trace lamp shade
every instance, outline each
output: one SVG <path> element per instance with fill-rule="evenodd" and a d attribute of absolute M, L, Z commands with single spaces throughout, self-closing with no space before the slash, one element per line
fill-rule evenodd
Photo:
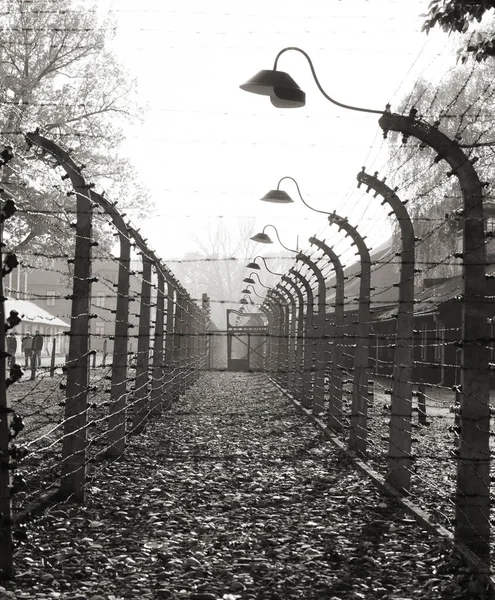
<path fill-rule="evenodd" d="M 253 93 L 270 96 L 275 88 L 301 90 L 295 81 L 287 73 L 273 69 L 271 70 L 261 70 L 256 75 L 240 86 L 242 90 Z"/>
<path fill-rule="evenodd" d="M 276 86 L 273 90 L 270 96 L 270 100 L 273 106 L 280 108 L 297 108 L 305 106 L 305 94 L 301 89 L 292 87 L 286 87 Z"/>
<path fill-rule="evenodd" d="M 251 291 L 249 289 L 245 288 L 242 291 L 241 289 L 241 293 L 246 294 L 251 294 Z"/>
<path fill-rule="evenodd" d="M 246 268 L 258 270 L 262 269 L 261 268 L 258 264 L 254 262 L 251 262 L 246 265 Z"/>
<path fill-rule="evenodd" d="M 244 298 L 243 297 L 240 301 L 239 300 L 240 304 L 248 304 L 248 301 Z"/>
<path fill-rule="evenodd" d="M 247 277 L 243 279 L 243 282 L 250 283 L 250 284 L 254 284 L 256 283 L 255 280 L 249 277 Z"/>
<path fill-rule="evenodd" d="M 281 190 L 271 190 L 261 198 L 262 201 L 274 203 L 293 203 L 292 199 L 285 191 Z"/>
<path fill-rule="evenodd" d="M 269 236 L 262 232 L 256 234 L 250 238 L 252 240 L 256 242 L 267 244 L 269 244 L 273 243 Z"/>

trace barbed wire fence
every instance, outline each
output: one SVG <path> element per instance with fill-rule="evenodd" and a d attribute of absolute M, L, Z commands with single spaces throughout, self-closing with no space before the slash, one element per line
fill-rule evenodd
<path fill-rule="evenodd" d="M 25 520 L 45 503 L 83 502 L 89 485 L 96 475 L 98 462 L 118 459 L 124 455 L 129 436 L 138 434 L 163 411 L 169 409 L 199 377 L 209 364 L 211 326 L 209 298 L 194 299 L 113 203 L 97 192 L 93 183 L 88 183 L 82 173 L 83 167 L 58 143 L 43 136 L 38 130 L 25 135 L 28 151 L 46 168 L 63 171 L 62 179 L 71 186 L 66 195 L 75 197 L 73 227 L 75 231 L 74 255 L 46 256 L 56 261 L 45 265 L 46 273 L 63 280 L 68 293 L 55 297 L 44 292 L 37 295 L 37 300 L 59 302 L 69 311 L 52 318 L 65 327 L 65 341 L 60 333 L 54 338 L 50 356 L 41 360 L 41 348 L 22 365 L 14 361 L 17 349 L 6 351 L 6 332 L 19 326 L 21 311 L 5 316 L 4 278 L 10 275 L 10 294 L 18 298 L 23 296 L 11 274 L 15 268 L 30 269 L 34 254 L 20 250 L 18 258 L 2 241 L 2 283 L 0 309 L 0 510 L 0 576 L 8 579 L 14 574 L 14 540 L 25 538 Z M 95 218 L 99 219 L 98 226 L 107 226 L 119 240 L 118 257 L 99 247 L 93 232 Z M 15 216 L 15 195 L 2 189 L 1 236 L 4 220 Z M 1 153 L 2 167 L 13 159 L 16 150 L 9 146 Z M 50 349 L 52 328 L 46 327 L 44 345 Z M 15 382 L 19 382 L 12 394 L 6 390 Z M 30 314 L 31 325 L 36 325 L 38 316 Z M 19 154 L 25 154 L 25 145 L 19 145 Z M 90 327 L 95 320 L 100 327 Z M 47 254 L 39 251 L 37 257 Z"/>
<path fill-rule="evenodd" d="M 450 217 L 469 229 L 463 236 L 474 246 L 422 265 L 412 253 L 438 228 L 449 227 L 449 221 L 429 219 L 433 228 L 421 239 L 407 240 L 397 258 L 390 254 L 372 263 L 360 252 L 360 270 L 344 277 L 342 256 L 315 236 L 312 243 L 318 249 L 300 258 L 286 276 L 286 285 L 270 294 L 263 306 L 269 326 L 266 369 L 272 378 L 318 416 L 356 454 L 380 470 L 396 488 L 433 512 L 439 522 L 455 531 L 457 541 L 473 549 L 483 560 L 488 560 L 490 543 L 489 486 L 490 435 L 488 382 L 493 358 L 493 315 L 488 288 L 465 282 L 464 292 L 441 284 L 430 295 L 410 296 L 416 267 L 432 271 L 444 262 L 460 264 L 465 274 L 474 273 L 478 285 L 487 274 L 481 248 L 485 242 L 479 204 Z M 207 300 L 198 305 L 149 248 L 137 231 L 119 217 L 118 209 L 83 180 L 80 169 L 37 133 L 28 136 L 33 148 L 46 149 L 72 181 L 77 203 L 84 205 L 76 213 L 76 255 L 67 258 L 73 266 L 58 273 L 74 283 L 70 302 L 68 346 L 68 356 L 43 368 L 32 359 L 29 383 L 22 377 L 13 413 L 8 404 L 6 390 L 0 387 L 0 458 L 8 468 L 0 469 L 1 555 L 5 574 L 12 570 L 12 533 L 21 535 L 11 516 L 11 490 L 15 510 L 24 512 L 42 490 L 58 500 L 82 500 L 96 462 L 104 458 L 115 459 L 123 454 L 128 434 L 141 432 L 152 417 L 178 399 L 204 368 L 226 369 L 225 334 L 212 330 L 207 317 Z M 384 306 L 370 314 L 370 292 L 362 285 L 365 261 L 373 267 L 371 277 L 391 266 L 402 278 L 374 289 L 374 298 L 402 285 L 410 291 Z M 119 259 L 92 245 L 94 217 L 106 222 L 120 240 Z M 15 313 L 6 320 L 0 303 L 0 370 L 5 371 L 5 328 L 15 325 Z M 413 111 L 408 122 L 425 146 L 437 130 L 418 122 Z M 90 270 L 97 260 L 118 265 L 117 281 L 97 268 L 98 283 Z M 462 311 L 470 301 L 480 326 L 473 332 Z M 129 249 L 134 245 L 141 258 L 139 267 L 132 266 Z M 7 276 L 15 260 L 7 253 L 2 274 Z M 454 175 L 468 167 L 468 155 L 452 169 Z M 6 384 L 16 380 L 20 370 L 14 367 Z M 12 217 L 6 200 L 1 219 Z M 18 254 L 23 266 L 29 267 L 29 256 Z M 426 114 L 434 117 L 435 95 Z M 447 117 L 456 99 L 440 113 Z M 101 342 L 99 362 L 93 342 Z M 460 126 L 468 127 L 466 116 L 460 115 Z M 401 197 L 409 182 L 401 179 Z M 393 181 L 401 167 L 387 174 Z M 355 247 L 364 240 L 363 235 L 353 240 Z M 101 325 L 90 335 L 95 320 Z M 97 283 L 105 290 L 94 293 Z M 384 189 L 384 203 L 391 193 Z M 414 423 L 415 403 L 419 418 Z"/>
<path fill-rule="evenodd" d="M 491 572 L 489 564 L 492 544 L 491 483 L 495 478 L 491 464 L 492 444 L 490 391 L 493 365 L 493 302 L 492 277 L 486 249 L 492 238 L 483 205 L 487 183 L 480 181 L 471 151 L 439 129 L 440 120 L 431 125 L 412 108 L 408 114 L 400 115 L 385 111 L 379 122 L 383 132 L 394 131 L 418 153 L 427 148 L 434 151 L 433 167 L 439 174 L 442 160 L 451 167 L 446 177 L 458 180 L 457 206 L 442 218 L 432 215 L 423 217 L 421 237 L 417 236 L 406 206 L 411 180 L 401 178 L 396 165 L 391 175 L 400 181 L 401 189 L 392 187 L 363 168 L 356 179 L 391 209 L 390 215 L 397 219 L 400 249 L 374 255 L 358 231 L 360 223 L 329 212 L 330 225 L 337 225 L 352 241 L 359 266 L 342 264 L 332 246 L 315 237 L 309 239 L 312 249 L 297 254 L 295 264 L 267 294 L 259 309 L 266 314 L 267 331 L 266 370 L 274 382 L 324 425 L 331 436 L 338 439 L 349 455 L 377 469 L 384 484 L 428 511 L 431 525 L 448 529 L 457 544 L 485 574 Z M 423 250 L 439 233 L 461 238 L 453 253 L 448 247 L 437 249 L 438 256 L 425 261 Z M 445 169 L 442 176 L 437 176 L 427 195 L 444 188 Z M 449 277 L 438 277 L 439 268 L 446 265 L 456 272 Z M 421 290 L 414 283 L 420 273 L 424 282 L 432 281 Z M 392 273 L 378 285 L 379 271 Z M 466 126 L 463 114 L 459 126 Z"/>

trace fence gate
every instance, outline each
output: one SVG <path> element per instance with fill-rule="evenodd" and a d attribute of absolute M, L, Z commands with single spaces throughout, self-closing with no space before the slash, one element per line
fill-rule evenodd
<path fill-rule="evenodd" d="M 259 371 L 264 370 L 267 333 L 267 327 L 264 323 L 264 313 L 250 313 L 246 314 L 232 309 L 227 309 L 227 369 L 230 371 Z"/>

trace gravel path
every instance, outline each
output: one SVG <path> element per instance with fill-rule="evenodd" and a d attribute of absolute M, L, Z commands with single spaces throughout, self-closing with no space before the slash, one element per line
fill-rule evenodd
<path fill-rule="evenodd" d="M 394 500 L 382 497 L 366 478 L 354 470 L 347 460 L 260 374 L 207 373 L 169 413 L 165 414 L 141 436 L 131 438 L 125 460 L 94 466 L 85 506 L 58 504 L 27 525 L 28 540 L 21 542 L 16 555 L 16 580 L 0 586 L 0 598 L 116 600 L 120 599 L 257 600 L 315 600 L 380 599 L 384 600 L 481 598 L 482 591 L 441 540 L 433 538 L 398 508 Z"/>

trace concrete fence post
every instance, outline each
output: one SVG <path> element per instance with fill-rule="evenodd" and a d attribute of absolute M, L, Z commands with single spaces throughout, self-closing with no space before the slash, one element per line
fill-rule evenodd
<path fill-rule="evenodd" d="M 301 400 L 304 408 L 312 408 L 313 388 L 312 384 L 314 363 L 313 355 L 314 315 L 314 298 L 311 286 L 307 278 L 293 268 L 289 269 L 289 275 L 293 277 L 298 284 L 303 288 L 306 295 L 306 306 L 304 322 L 305 331 L 304 332 L 304 346 L 302 372 L 302 395 Z"/>
<path fill-rule="evenodd" d="M 139 325 L 138 334 L 136 368 L 136 374 L 134 388 L 134 403 L 132 423 L 132 427 L 133 433 L 137 434 L 143 432 L 147 423 L 148 413 L 149 383 L 149 360 L 150 338 L 151 322 L 150 324 L 151 306 L 151 286 L 152 262 L 147 255 L 141 252 L 142 258 L 142 276 L 140 298 Z"/>
<path fill-rule="evenodd" d="M 416 117 L 417 112 L 414 108 L 407 116 L 385 112 L 378 122 L 386 134 L 389 130 L 402 132 L 404 142 L 408 136 L 413 136 L 437 152 L 436 161 L 445 160 L 451 168 L 450 173 L 458 178 L 463 198 L 462 220 L 463 230 L 463 251 L 460 257 L 463 263 L 462 324 L 462 363 L 460 437 L 457 477 L 455 537 L 459 543 L 463 543 L 489 565 L 490 554 L 490 400 L 489 396 L 490 374 L 489 366 L 490 356 L 488 326 L 487 321 L 489 304 L 486 294 L 486 255 L 485 234 L 485 218 L 483 206 L 483 189 L 472 160 L 467 156 L 458 143 L 439 131 L 436 125 L 431 125 Z"/>
<path fill-rule="evenodd" d="M 166 322 L 166 332 L 165 341 L 164 360 L 166 408 L 170 408 L 172 400 L 173 390 L 173 364 L 174 334 L 175 314 L 174 316 L 175 302 L 174 300 L 176 291 L 173 281 L 169 280 L 167 283 L 167 299 Z"/>
<path fill-rule="evenodd" d="M 328 425 L 334 432 L 340 432 L 343 427 L 343 404 L 342 400 L 343 394 L 343 348 L 344 298 L 344 282 L 345 280 L 343 268 L 339 258 L 333 249 L 324 242 L 314 237 L 309 238 L 311 245 L 316 245 L 327 257 L 332 264 L 335 272 L 335 288 L 334 319 L 333 328 L 329 329 L 329 334 L 332 339 L 332 353 L 330 369 L 330 395 L 328 421 Z"/>
<path fill-rule="evenodd" d="M 119 262 L 115 316 L 114 339 L 111 378 L 110 403 L 107 438 L 108 446 L 105 454 L 110 457 L 118 457 L 123 455 L 125 451 L 127 430 L 127 375 L 128 353 L 129 316 L 130 262 L 131 242 L 129 229 L 114 204 L 92 190 L 91 198 L 102 207 L 110 217 L 117 230 L 119 241 Z"/>
<path fill-rule="evenodd" d="M 359 233 L 356 227 L 351 226 L 347 219 L 341 217 L 334 212 L 328 216 L 329 223 L 337 225 L 342 230 L 351 238 L 352 244 L 356 246 L 360 260 L 360 277 L 358 308 L 356 326 L 352 396 L 349 441 L 349 448 L 361 457 L 365 457 L 367 450 L 368 401 L 369 355 L 370 339 L 370 309 L 371 261 L 369 251 L 363 238 Z"/>
<path fill-rule="evenodd" d="M 93 242 L 92 237 L 92 222 L 93 210 L 90 195 L 91 185 L 88 185 L 81 174 L 82 168 L 77 165 L 68 153 L 55 143 L 42 137 L 36 132 L 26 134 L 26 140 L 29 146 L 36 146 L 53 156 L 66 173 L 64 177 L 70 179 L 76 198 L 76 211 L 73 286 L 71 297 L 71 322 L 68 360 L 65 367 L 67 371 L 66 398 L 61 470 L 60 497 L 77 502 L 83 502 L 85 497 L 87 434 L 87 417 L 89 381 L 90 314 L 90 303 L 92 283 L 91 267 Z"/>
<path fill-rule="evenodd" d="M 408 492 L 410 487 L 412 459 L 411 452 L 412 381 L 414 335 L 414 287 L 415 265 L 415 241 L 413 224 L 403 202 L 397 196 L 396 191 L 377 178 L 377 173 L 369 175 L 363 169 L 357 176 L 359 187 L 362 183 L 367 186 L 367 191 L 374 190 L 375 196 L 380 195 L 383 199 L 382 204 L 388 204 L 398 222 L 401 235 L 400 268 L 396 337 L 394 359 L 394 369 L 392 382 L 391 411 L 389 437 L 387 482 L 398 490 Z"/>
<path fill-rule="evenodd" d="M 296 257 L 296 261 L 300 261 L 307 266 L 317 279 L 318 285 L 318 297 L 316 318 L 314 318 L 314 328 L 313 335 L 315 350 L 315 361 L 313 387 L 313 398 L 312 409 L 314 414 L 318 415 L 324 410 L 325 402 L 324 394 L 325 390 L 325 377 L 326 355 L 327 336 L 326 317 L 326 283 L 323 275 L 317 264 L 303 253 L 298 253 Z M 334 399 L 330 397 L 330 405 Z"/>
<path fill-rule="evenodd" d="M 297 384 L 298 364 L 299 364 L 297 351 L 298 341 L 298 317 L 297 296 L 282 283 L 278 287 L 286 296 L 288 300 L 290 309 L 289 328 L 288 368 L 287 386 L 288 392 L 297 398 Z"/>
<path fill-rule="evenodd" d="M 296 345 L 295 350 L 293 388 L 292 392 L 295 398 L 301 401 L 303 396 L 303 382 L 304 360 L 304 343 L 305 321 L 304 298 L 299 286 L 288 276 L 284 275 L 281 280 L 292 289 L 297 299 L 297 312 L 295 318 L 296 324 L 295 339 Z"/>
<path fill-rule="evenodd" d="M 157 290 L 155 320 L 152 366 L 151 399 L 151 412 L 156 416 L 160 409 L 163 398 L 163 367 L 164 345 L 164 321 L 165 299 L 165 278 L 159 266 L 156 270 L 157 282 Z"/>

